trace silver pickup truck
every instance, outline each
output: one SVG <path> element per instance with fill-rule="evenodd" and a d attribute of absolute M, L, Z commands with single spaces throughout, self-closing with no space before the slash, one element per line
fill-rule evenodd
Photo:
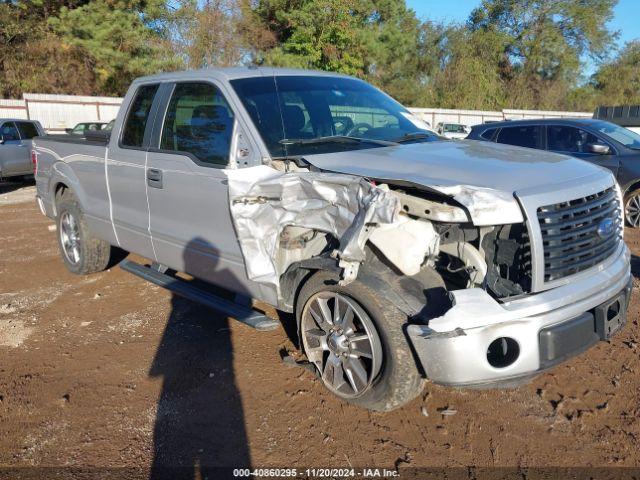
<path fill-rule="evenodd" d="M 631 286 L 629 251 L 624 243 L 620 193 L 611 172 L 572 157 L 484 142 L 446 140 L 429 131 L 426 124 L 384 93 L 360 80 L 330 73 L 259 68 L 237 68 L 164 74 L 137 79 L 128 91 L 112 132 L 87 134 L 86 138 L 39 137 L 35 140 L 37 200 L 43 213 L 56 221 L 61 255 L 70 272 L 87 274 L 105 269 L 114 246 L 149 259 L 147 265 L 124 260 L 122 268 L 259 329 L 277 328 L 278 323 L 254 308 L 262 302 L 294 315 L 302 350 L 328 389 L 345 400 L 373 410 L 391 410 L 419 395 L 425 378 L 444 385 L 494 387 L 521 382 L 611 337 L 625 322 Z"/>

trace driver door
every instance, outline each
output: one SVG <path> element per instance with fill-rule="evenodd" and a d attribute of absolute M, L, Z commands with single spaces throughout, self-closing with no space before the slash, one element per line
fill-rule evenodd
<path fill-rule="evenodd" d="M 243 257 L 236 236 L 230 213 L 226 169 L 236 166 L 235 151 L 248 151 L 234 111 L 219 88 L 208 80 L 175 83 L 167 101 L 164 118 L 159 116 L 154 129 L 153 147 L 149 152 L 146 174 L 147 191 L 150 213 L 150 233 L 158 262 L 178 271 L 189 273 L 195 277 L 237 292 L 249 295 Z"/>
<path fill-rule="evenodd" d="M 620 164 L 613 147 L 593 134 L 582 129 L 575 127 L 563 125 L 547 125 L 547 150 L 557 153 L 573 156 L 596 164 L 609 169 L 617 176 Z M 609 146 L 612 153 L 605 155 L 594 153 L 589 150 L 589 144 L 605 144 Z"/>

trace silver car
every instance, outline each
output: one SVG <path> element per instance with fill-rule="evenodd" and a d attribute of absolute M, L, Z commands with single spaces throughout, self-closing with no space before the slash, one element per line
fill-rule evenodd
<path fill-rule="evenodd" d="M 33 173 L 33 167 L 31 159 L 32 138 L 45 134 L 40 122 L 21 119 L 0 119 L 0 178 L 16 177 L 30 175 Z"/>

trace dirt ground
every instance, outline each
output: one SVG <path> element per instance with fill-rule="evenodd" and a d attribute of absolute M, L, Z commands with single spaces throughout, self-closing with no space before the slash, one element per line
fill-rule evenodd
<path fill-rule="evenodd" d="M 422 396 L 403 408 L 387 414 L 373 413 L 342 403 L 323 388 L 320 381 L 303 369 L 284 365 L 279 351 L 293 348 L 283 329 L 261 333 L 166 292 L 118 268 L 82 278 L 67 272 L 59 256 L 52 222 L 40 214 L 33 200 L 34 186 L 0 185 L 0 466 L 81 466 L 153 468 L 163 465 L 200 466 L 356 467 L 535 466 L 640 466 L 640 341 L 638 281 L 635 285 L 627 327 L 609 343 L 602 342 L 590 351 L 514 390 L 456 390 L 427 384 Z M 627 231 L 625 237 L 632 250 L 640 255 L 640 232 Z"/>

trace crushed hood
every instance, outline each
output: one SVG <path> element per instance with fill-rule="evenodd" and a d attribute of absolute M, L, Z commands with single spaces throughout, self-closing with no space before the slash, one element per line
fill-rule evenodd
<path fill-rule="evenodd" d="M 350 174 L 392 182 L 404 182 L 423 187 L 451 196 L 467 208 L 475 225 L 485 225 L 523 222 L 523 218 L 520 207 L 514 197 L 518 192 L 539 189 L 548 189 L 550 184 L 560 184 L 596 174 L 605 174 L 600 167 L 572 157 L 550 153 L 545 151 L 471 140 L 419 143 L 334 153 L 305 156 L 306 161 L 323 170 Z"/>

